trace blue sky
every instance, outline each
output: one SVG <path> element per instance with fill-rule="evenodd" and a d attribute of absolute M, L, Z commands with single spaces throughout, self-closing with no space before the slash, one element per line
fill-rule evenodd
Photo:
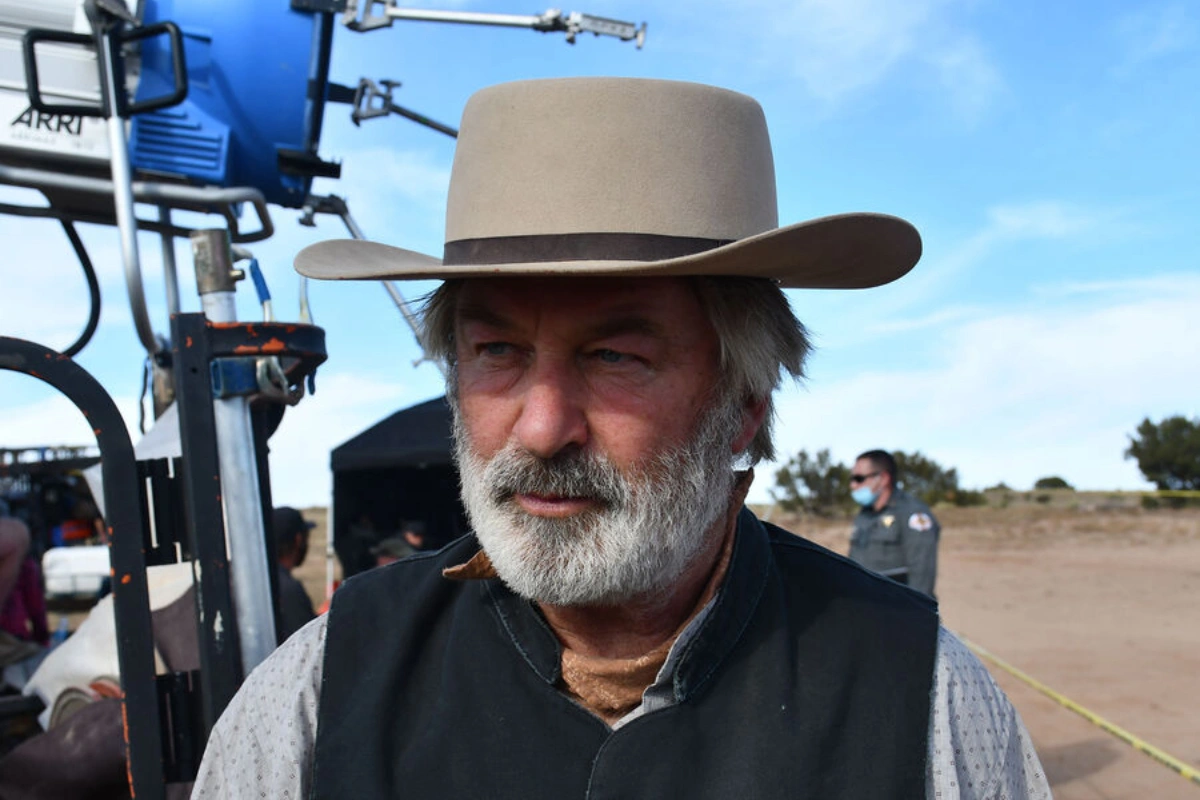
<path fill-rule="evenodd" d="M 1200 8 L 1185 2 L 1146 3 L 912 0 L 803 0 L 787 3 L 638 3 L 594 0 L 568 9 L 648 23 L 646 48 L 588 36 L 571 47 L 561 37 L 521 30 L 410 22 L 366 34 L 337 31 L 332 79 L 352 86 L 361 76 L 402 80 L 396 102 L 453 125 L 470 93 L 492 83 L 521 78 L 605 74 L 694 80 L 747 92 L 763 104 L 775 149 L 781 223 L 848 211 L 881 211 L 910 219 L 922 233 L 926 253 L 912 274 L 887 287 L 852 292 L 790 292 L 791 301 L 818 344 L 806 381 L 779 394 L 778 443 L 783 454 L 828 447 L 843 462 L 872 447 L 921 451 L 958 471 L 965 486 L 1026 485 L 1052 473 L 1086 489 L 1146 488 L 1134 463 L 1122 458 L 1128 435 L 1144 416 L 1200 415 L 1200 264 L 1200 166 L 1195 143 L 1200 140 Z M 277 502 L 323 506 L 329 498 L 328 450 L 394 410 L 440 394 L 440 374 L 419 358 L 410 333 L 379 284 L 313 283 L 308 288 L 316 322 L 327 330 L 330 359 L 318 375 L 318 393 L 289 412 L 272 442 L 273 487 Z M 347 106 L 330 106 L 320 154 L 343 163 L 342 180 L 318 182 L 317 192 L 343 195 L 369 238 L 439 254 L 452 140 L 396 117 L 351 125 Z M 53 223 L 0 218 L 5 254 L 0 285 L 0 331 L 61 348 L 73 341 L 86 317 L 86 287 L 64 237 Z M 83 228 L 101 277 L 105 303 L 100 330 L 79 359 L 117 399 L 135 437 L 142 352 L 133 331 L 114 229 Z M 91 442 L 88 428 L 64 400 L 31 379 L 0 371 L 0 446 Z M 298 226 L 296 211 L 274 208 L 277 236 L 253 247 L 270 284 L 279 318 L 296 318 L 299 286 L 290 259 L 306 243 L 345 235 L 339 221 L 325 217 L 315 230 Z M 154 328 L 167 330 L 157 239 L 146 236 L 141 247 Z M 185 311 L 198 309 L 186 241 L 178 247 Z M 518 14 L 541 10 L 482 0 L 436 7 Z M 240 317 L 259 318 L 251 286 L 240 289 Z M 750 499 L 766 499 L 774 471 L 764 464 Z M 414 298 L 431 284 L 402 286 Z"/>

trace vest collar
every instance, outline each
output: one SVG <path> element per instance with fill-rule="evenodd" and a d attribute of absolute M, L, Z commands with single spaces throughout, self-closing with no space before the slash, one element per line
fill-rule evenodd
<path fill-rule="evenodd" d="M 688 640 L 678 659 L 672 687 L 675 700 L 681 702 L 701 690 L 739 640 L 750 621 L 765 588 L 771 557 L 766 530 L 752 513 L 743 507 L 738 516 L 733 551 L 724 581 L 712 602 L 712 608 L 698 620 L 699 628 Z M 480 582 L 481 589 L 503 628 L 523 658 L 541 679 L 551 685 L 557 685 L 561 676 L 561 651 L 558 639 L 535 606 L 511 592 L 498 578 Z"/>
<path fill-rule="evenodd" d="M 713 607 L 700 623 L 700 628 L 690 639 L 679 659 L 673 681 L 673 691 L 677 702 L 682 702 L 701 690 L 738 642 L 752 618 L 765 588 L 771 561 L 770 548 L 765 528 L 751 512 L 743 507 L 738 516 L 733 552 L 726 577 L 713 602 Z"/>

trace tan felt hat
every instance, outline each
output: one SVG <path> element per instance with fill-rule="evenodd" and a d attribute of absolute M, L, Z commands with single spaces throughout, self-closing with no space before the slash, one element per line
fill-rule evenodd
<path fill-rule="evenodd" d="M 788 288 L 858 288 L 880 285 L 906 274 L 920 258 L 921 240 L 913 225 L 895 217 L 868 213 L 841 214 L 779 228 L 772 153 L 762 108 L 750 97 L 710 86 L 669 81 L 617 78 L 572 78 L 507 83 L 483 89 L 471 97 L 464 110 L 449 186 L 443 259 L 371 241 L 337 240 L 314 244 L 299 252 L 294 265 L 303 275 L 323 279 L 418 279 L 512 275 L 658 276 L 733 275 L 771 278 Z"/>

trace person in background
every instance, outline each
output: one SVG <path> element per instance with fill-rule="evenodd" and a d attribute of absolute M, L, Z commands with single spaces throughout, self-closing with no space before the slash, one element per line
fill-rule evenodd
<path fill-rule="evenodd" d="M 340 529 L 334 543 L 336 553 L 342 565 L 344 575 L 351 576 L 375 566 L 372 548 L 379 543 L 384 536 L 384 531 L 379 528 L 370 514 L 364 512 L 358 515 L 346 528 L 346 535 L 341 535 Z"/>
<path fill-rule="evenodd" d="M 44 597 L 36 558 L 30 556 L 31 534 L 27 525 L 16 517 L 0 516 L 0 668 L 38 656 L 43 651 L 39 648 L 48 644 L 50 635 L 47 629 Z"/>
<path fill-rule="evenodd" d="M 419 521 L 405 520 L 400 527 L 400 532 L 396 535 L 387 537 L 370 549 L 376 560 L 376 566 L 383 566 L 407 557 L 423 549 L 425 542 L 425 524 Z"/>
<path fill-rule="evenodd" d="M 857 457 L 850 479 L 853 499 L 862 507 L 854 521 L 849 557 L 864 566 L 932 597 L 934 593 L 940 525 L 925 503 L 896 486 L 896 461 L 890 453 L 882 450 L 870 450 Z"/>
<path fill-rule="evenodd" d="M 307 554 L 309 533 L 316 524 L 306 520 L 298 510 L 287 506 L 274 508 L 272 520 L 276 545 L 277 575 L 279 595 L 279 609 L 277 639 L 282 642 L 298 629 L 316 616 L 309 596 L 301 583 L 292 575 L 292 571 L 303 564 Z"/>
<path fill-rule="evenodd" d="M 71 501 L 71 514 L 51 530 L 51 544 L 56 547 L 87 544 L 102 536 L 104 529 L 98 510 L 94 502 L 88 499 L 77 498 Z"/>
<path fill-rule="evenodd" d="M 15 585 L 0 608 L 0 630 L 6 631 L 19 639 L 36 643 L 48 647 L 50 640 L 44 586 L 40 566 L 35 556 L 27 554 L 21 564 Z"/>
<path fill-rule="evenodd" d="M 30 530 L 24 522 L 17 518 L 5 515 L 0 517 L 0 604 L 4 603 L 18 584 L 26 556 L 30 549 L 31 539 Z"/>

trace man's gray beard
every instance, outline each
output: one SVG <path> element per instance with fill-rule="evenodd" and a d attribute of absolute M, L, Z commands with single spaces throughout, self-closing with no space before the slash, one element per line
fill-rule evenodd
<path fill-rule="evenodd" d="M 501 579 L 514 592 L 527 599 L 556 606 L 612 606 L 671 587 L 704 548 L 710 528 L 727 509 L 735 480 L 731 443 L 741 423 L 741 408 L 723 396 L 703 415 L 690 441 L 636 466 L 627 477 L 602 454 L 573 449 L 549 459 L 539 458 L 511 443 L 488 461 L 474 454 L 456 408 L 454 416 L 455 445 L 464 504 L 475 533 Z M 526 513 L 513 499 L 516 493 L 594 499 L 600 507 L 563 518 L 538 517 Z"/>

